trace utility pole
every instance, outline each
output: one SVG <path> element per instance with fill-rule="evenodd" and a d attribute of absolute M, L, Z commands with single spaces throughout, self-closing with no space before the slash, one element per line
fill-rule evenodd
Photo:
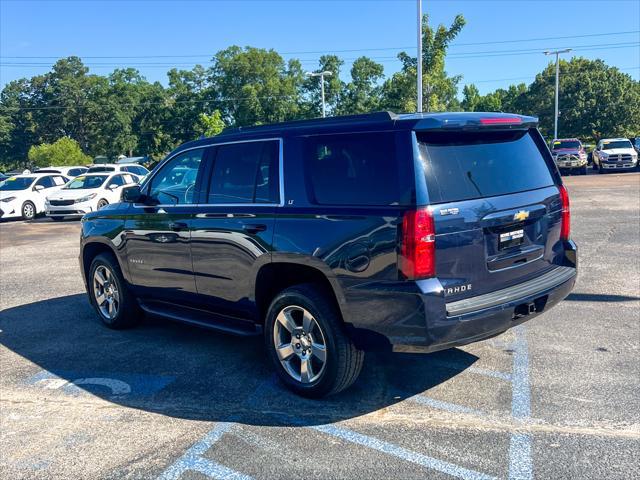
<path fill-rule="evenodd" d="M 554 134 L 554 139 L 558 139 L 558 128 L 559 106 L 559 55 L 563 53 L 567 53 L 571 51 L 571 48 L 561 50 L 553 51 L 548 51 L 542 52 L 546 55 L 556 55 L 556 64 L 555 87 L 555 111 Z"/>
<path fill-rule="evenodd" d="M 423 111 L 422 104 L 423 106 L 422 78 L 422 8 L 422 0 L 417 0 L 417 112 L 420 113 Z"/>
<path fill-rule="evenodd" d="M 307 75 L 311 77 L 320 77 L 321 90 L 322 108 L 322 117 L 325 118 L 326 116 L 325 98 L 324 81 L 324 76 L 332 76 L 333 73 L 330 71 L 324 71 L 320 72 L 307 72 Z"/>

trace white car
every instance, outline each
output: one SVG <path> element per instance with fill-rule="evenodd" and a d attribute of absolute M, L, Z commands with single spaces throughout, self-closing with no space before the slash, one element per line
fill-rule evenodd
<path fill-rule="evenodd" d="M 46 215 L 55 220 L 59 220 L 65 217 L 81 217 L 85 214 L 99 209 L 111 203 L 116 203 L 120 201 L 121 193 L 124 186 L 132 185 L 138 183 L 138 176 L 127 173 L 87 173 L 74 179 L 53 195 L 47 196 L 46 207 Z"/>
<path fill-rule="evenodd" d="M 68 179 L 62 175 L 58 174 L 35 173 L 31 174 L 16 175 L 8 178 L 0 183 L 0 218 L 22 218 L 26 220 L 31 220 L 37 215 L 45 211 L 45 200 L 48 195 L 59 190 L 67 183 Z"/>
<path fill-rule="evenodd" d="M 593 153 L 594 168 L 598 169 L 600 174 L 608 170 L 625 169 L 631 169 L 638 166 L 638 153 L 628 139 L 624 138 L 615 138 L 611 139 L 604 139 L 599 141 L 596 148 Z"/>
<path fill-rule="evenodd" d="M 140 177 L 147 175 L 150 172 L 146 168 L 140 165 L 134 164 L 95 164 L 97 165 L 92 165 L 86 173 L 113 172 L 126 172 L 131 173 Z"/>
<path fill-rule="evenodd" d="M 35 173 L 58 173 L 70 179 L 78 176 L 87 172 L 88 167 L 80 166 L 66 166 L 56 167 L 53 166 L 41 168 L 35 171 Z"/>

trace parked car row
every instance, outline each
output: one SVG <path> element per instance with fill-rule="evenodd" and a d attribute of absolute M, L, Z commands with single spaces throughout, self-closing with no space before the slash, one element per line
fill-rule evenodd
<path fill-rule="evenodd" d="M 140 182 L 139 176 L 126 170 L 118 169 L 94 172 L 82 167 L 60 167 L 62 168 L 41 169 L 33 173 L 14 175 L 0 181 L 0 219 L 19 218 L 30 220 L 43 213 L 55 220 L 59 220 L 66 217 L 80 217 L 89 212 L 97 210 L 111 203 L 117 203 L 120 199 L 122 187 Z M 85 171 L 74 177 L 80 168 Z"/>
<path fill-rule="evenodd" d="M 622 138 L 613 138 L 600 140 L 591 154 L 587 154 L 585 147 L 578 138 L 567 138 L 565 139 L 555 139 L 552 144 L 551 151 L 556 165 L 562 173 L 572 173 L 576 172 L 586 176 L 589 163 L 592 163 L 594 170 L 604 173 L 609 170 L 630 170 L 639 168 L 638 156 L 640 151 L 640 138 L 634 139 L 635 145 L 630 139 Z"/>

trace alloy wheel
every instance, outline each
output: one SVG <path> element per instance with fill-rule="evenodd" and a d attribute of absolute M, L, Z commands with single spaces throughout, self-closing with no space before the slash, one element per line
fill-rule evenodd
<path fill-rule="evenodd" d="M 33 218 L 35 213 L 33 205 L 29 203 L 26 203 L 23 208 L 23 214 L 25 218 L 29 219 Z"/>
<path fill-rule="evenodd" d="M 94 298 L 101 313 L 104 317 L 111 320 L 116 317 L 120 304 L 120 296 L 116 282 L 113 274 L 109 268 L 103 265 L 99 265 L 95 270 L 93 280 L 93 286 Z"/>
<path fill-rule="evenodd" d="M 301 306 L 287 306 L 279 312 L 274 323 L 273 334 L 273 340 L 277 356 L 285 371 L 295 380 L 304 384 L 312 383 L 320 378 L 326 367 L 327 345 L 324 334 L 318 323 L 310 312 Z"/>

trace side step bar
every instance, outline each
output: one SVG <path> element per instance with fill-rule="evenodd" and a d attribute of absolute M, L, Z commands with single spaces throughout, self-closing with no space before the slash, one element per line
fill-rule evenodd
<path fill-rule="evenodd" d="M 558 267 L 541 276 L 517 285 L 493 292 L 449 303 L 446 304 L 447 317 L 450 317 L 462 315 L 470 312 L 477 311 L 493 307 L 498 305 L 511 303 L 537 294 L 553 288 L 569 280 L 576 275 L 576 269 L 571 267 Z"/>

